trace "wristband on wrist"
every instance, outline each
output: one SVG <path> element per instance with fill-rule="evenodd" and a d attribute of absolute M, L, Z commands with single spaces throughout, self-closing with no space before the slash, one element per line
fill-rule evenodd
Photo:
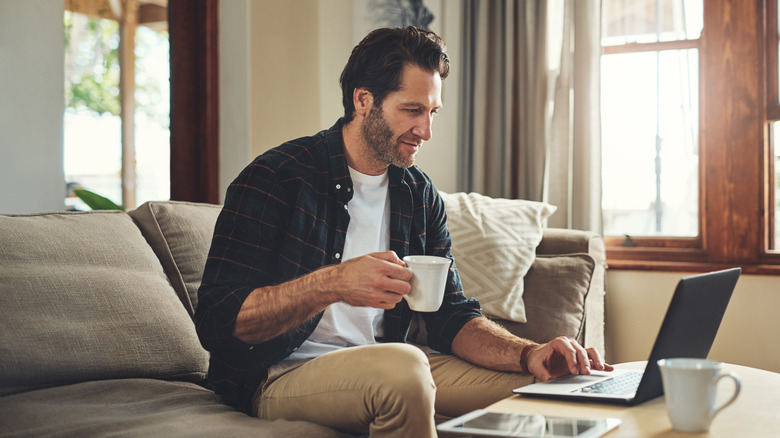
<path fill-rule="evenodd" d="M 521 352 L 519 364 L 520 364 L 522 372 L 527 374 L 531 374 L 528 365 L 528 356 L 532 348 L 536 347 L 539 344 L 529 344 L 524 347 Z"/>

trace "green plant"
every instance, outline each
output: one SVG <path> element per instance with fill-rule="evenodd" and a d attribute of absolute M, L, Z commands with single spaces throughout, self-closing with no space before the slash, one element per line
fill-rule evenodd
<path fill-rule="evenodd" d="M 93 210 L 119 210 L 126 211 L 123 207 L 115 203 L 109 199 L 88 190 L 82 189 L 74 189 L 73 192 L 86 204 Z"/>

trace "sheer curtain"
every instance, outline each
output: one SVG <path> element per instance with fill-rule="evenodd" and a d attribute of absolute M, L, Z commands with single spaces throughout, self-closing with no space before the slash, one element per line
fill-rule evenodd
<path fill-rule="evenodd" d="M 601 231 L 600 121 L 599 108 L 600 2 L 596 0 L 464 0 L 463 31 L 461 121 L 458 150 L 459 156 L 459 190 L 477 192 L 496 197 L 518 198 L 549 202 L 559 209 L 549 220 L 549 226 Z"/>

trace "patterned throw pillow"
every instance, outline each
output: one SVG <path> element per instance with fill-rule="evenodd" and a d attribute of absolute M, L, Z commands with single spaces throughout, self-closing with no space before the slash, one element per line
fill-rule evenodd
<path fill-rule="evenodd" d="M 535 259 L 535 251 L 541 240 L 545 221 L 557 208 L 546 203 L 522 200 L 494 198 L 474 193 L 441 193 L 448 218 L 448 227 L 453 239 L 452 251 L 463 285 L 465 295 L 478 299 L 486 316 L 523 323 L 527 322 L 523 298 L 524 278 Z"/>

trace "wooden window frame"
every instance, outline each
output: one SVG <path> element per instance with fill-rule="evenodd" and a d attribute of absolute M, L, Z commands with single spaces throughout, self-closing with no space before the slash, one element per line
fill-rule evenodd
<path fill-rule="evenodd" d="M 771 140 L 769 136 L 770 122 L 780 119 L 777 77 L 777 0 L 704 0 L 704 27 L 701 38 L 695 41 L 679 41 L 634 45 L 632 49 L 657 50 L 699 48 L 699 140 L 700 144 L 699 181 L 699 236 L 690 238 L 632 236 L 629 242 L 625 237 L 605 236 L 609 269 L 653 270 L 701 272 L 739 265 L 748 274 L 780 274 L 780 252 L 768 250 L 773 234 L 774 194 L 771 183 L 774 177 Z M 618 53 L 621 49 L 606 47 L 603 53 Z"/>

